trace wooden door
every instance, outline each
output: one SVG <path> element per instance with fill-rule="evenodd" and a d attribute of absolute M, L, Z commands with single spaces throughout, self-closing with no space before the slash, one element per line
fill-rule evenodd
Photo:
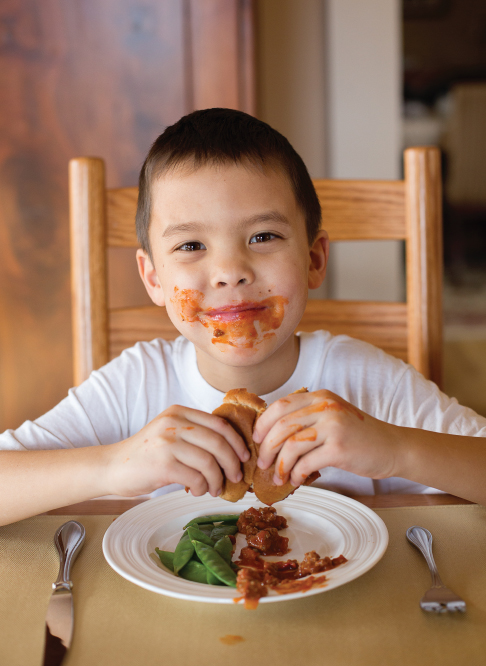
<path fill-rule="evenodd" d="M 151 143 L 164 128 L 192 109 L 221 105 L 254 113 L 253 34 L 253 0 L 41 0 L 6 0 L 0 4 L 0 299 L 0 431 L 41 415 L 63 398 L 72 382 L 68 232 L 67 169 L 68 159 L 81 155 L 95 155 L 106 159 L 109 187 L 136 185 L 139 168 Z M 138 285 L 133 258 L 122 253 L 110 257 L 110 269 L 116 287 L 109 296 L 117 304 L 145 298 Z"/>

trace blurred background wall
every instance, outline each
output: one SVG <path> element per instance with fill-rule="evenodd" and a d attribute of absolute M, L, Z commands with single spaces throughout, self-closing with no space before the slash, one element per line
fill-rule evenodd
<path fill-rule="evenodd" d="M 67 177 L 68 159 L 84 154 L 105 158 L 109 187 L 133 185 L 151 143 L 164 128 L 195 108 L 227 106 L 255 113 L 253 4 L 249 0 L 44 0 L 8 0 L 0 3 L 0 311 L 0 429 L 11 428 L 48 410 L 64 397 L 72 382 Z M 120 306 L 145 298 L 136 270 L 133 253 L 116 252 L 110 255 L 111 301 Z"/>
<path fill-rule="evenodd" d="M 0 429 L 18 426 L 24 419 L 36 417 L 60 401 L 72 383 L 68 238 L 67 162 L 76 155 L 97 155 L 107 160 L 108 186 L 133 185 L 150 143 L 168 125 L 195 108 L 226 106 L 253 112 L 285 134 L 305 159 L 313 177 L 362 178 L 401 178 L 401 152 L 406 145 L 437 144 L 444 150 L 446 267 L 445 281 L 446 391 L 486 414 L 486 206 L 481 198 L 486 171 L 481 159 L 486 117 L 479 104 L 486 80 L 486 14 L 482 0 L 137 0 L 42 0 L 9 0 L 0 4 L 0 272 Z M 400 243 L 333 244 L 328 280 L 317 296 L 404 300 L 403 249 Z M 131 251 L 118 250 L 109 256 L 110 300 L 115 307 L 146 302 Z M 476 174 L 473 198 L 463 197 L 456 177 L 467 169 Z M 462 134 L 475 117 L 472 137 Z M 472 146 L 460 156 L 457 146 Z M 462 166 L 473 155 L 473 166 Z"/>

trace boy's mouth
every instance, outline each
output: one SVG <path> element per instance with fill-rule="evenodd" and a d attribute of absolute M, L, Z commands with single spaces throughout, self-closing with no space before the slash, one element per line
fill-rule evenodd
<path fill-rule="evenodd" d="M 204 300 L 204 294 L 196 290 L 187 289 L 181 290 L 175 287 L 172 302 L 178 311 L 181 321 L 191 323 L 198 322 L 207 328 L 213 328 L 212 344 L 222 344 L 240 348 L 252 348 L 264 340 L 275 335 L 275 330 L 279 328 L 282 322 L 288 299 L 279 295 L 272 296 L 258 302 L 250 301 L 235 302 L 222 306 L 204 309 L 202 305 Z"/>
<path fill-rule="evenodd" d="M 248 302 L 244 302 L 239 304 L 226 305 L 218 308 L 211 308 L 200 313 L 203 317 L 207 317 L 215 321 L 231 321 L 240 320 L 246 318 L 258 318 L 261 313 L 269 307 L 265 304 Z"/>

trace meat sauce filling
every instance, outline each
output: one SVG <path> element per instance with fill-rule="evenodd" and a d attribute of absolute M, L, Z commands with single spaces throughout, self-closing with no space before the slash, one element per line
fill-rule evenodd
<path fill-rule="evenodd" d="M 280 530 L 287 527 L 287 520 L 282 516 L 278 516 L 274 507 L 265 507 L 260 509 L 256 509 L 252 507 L 241 514 L 237 522 L 238 531 L 246 536 L 255 535 L 260 531 L 269 528 L 274 528 Z"/>
<path fill-rule="evenodd" d="M 343 554 L 335 558 L 326 557 L 322 558 L 314 551 L 307 552 L 302 561 L 292 560 L 277 562 L 269 562 L 262 559 L 262 555 L 282 555 L 288 552 L 288 538 L 279 536 L 277 531 L 288 526 L 285 518 L 276 514 L 276 510 L 270 506 L 259 510 L 251 508 L 241 514 L 237 524 L 240 533 L 246 536 L 248 546 L 241 550 L 240 559 L 234 563 L 239 567 L 237 578 L 237 589 L 241 595 L 244 600 L 246 609 L 253 609 L 257 607 L 259 599 L 267 595 L 269 588 L 281 595 L 299 591 L 305 592 L 313 587 L 323 585 L 326 581 L 326 576 L 313 576 L 334 568 L 347 561 Z"/>

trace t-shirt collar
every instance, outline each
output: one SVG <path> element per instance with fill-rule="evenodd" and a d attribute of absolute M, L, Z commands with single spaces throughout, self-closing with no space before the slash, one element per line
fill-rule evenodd
<path fill-rule="evenodd" d="M 197 364 L 195 345 L 181 336 L 175 342 L 176 350 L 175 359 L 176 371 L 182 389 L 187 392 L 197 408 L 210 413 L 223 402 L 224 393 L 214 388 L 202 377 Z M 312 358 L 313 351 L 311 341 L 312 334 L 298 333 L 300 340 L 299 358 L 295 369 L 292 375 L 284 384 L 274 391 L 261 397 L 269 405 L 275 401 L 303 387 L 314 390 L 317 367 Z"/>

